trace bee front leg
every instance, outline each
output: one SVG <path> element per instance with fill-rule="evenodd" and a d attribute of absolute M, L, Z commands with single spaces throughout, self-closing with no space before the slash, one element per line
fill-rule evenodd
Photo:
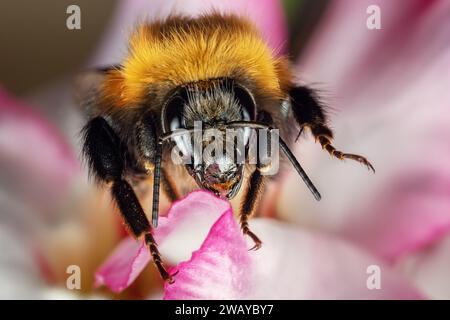
<path fill-rule="evenodd" d="M 317 141 L 321 144 L 322 148 L 328 152 L 332 156 L 342 160 L 345 159 L 350 159 L 358 162 L 366 166 L 369 170 L 376 171 L 372 165 L 365 157 L 358 155 L 349 153 L 345 153 L 336 149 L 331 143 L 333 138 L 333 134 L 327 123 L 326 114 L 318 96 L 312 89 L 304 86 L 300 86 L 292 89 L 291 88 L 290 95 L 293 113 L 296 121 L 300 127 L 300 131 L 297 137 L 297 140 L 305 128 L 309 128 L 315 139 Z"/>
<path fill-rule="evenodd" d="M 123 154 L 126 152 L 119 138 L 115 133 L 106 120 L 101 117 L 96 117 L 88 122 L 84 129 L 84 143 L 83 152 L 88 162 L 90 170 L 100 182 L 112 183 L 111 190 L 112 197 L 118 206 L 120 212 L 131 234 L 136 238 L 140 238 L 144 236 L 145 241 L 149 249 L 154 262 L 164 280 L 172 284 L 173 280 L 172 276 L 167 272 L 162 262 L 161 256 L 157 248 L 157 244 L 152 235 L 152 228 L 136 195 L 130 184 L 123 178 L 124 166 Z"/>
<path fill-rule="evenodd" d="M 255 243 L 253 247 L 249 250 L 257 250 L 262 246 L 262 242 L 249 228 L 248 220 L 255 210 L 258 202 L 263 191 L 264 187 L 264 177 L 261 175 L 259 166 L 257 166 L 255 170 L 250 177 L 249 181 L 249 185 L 245 192 L 243 201 L 241 205 L 240 216 L 240 223 L 241 229 L 244 235 L 248 235 Z"/>
<path fill-rule="evenodd" d="M 240 223 L 242 232 L 253 240 L 255 244 L 250 250 L 258 250 L 262 246 L 262 242 L 249 228 L 248 219 L 254 212 L 257 206 L 257 204 L 264 190 L 264 176 L 260 173 L 263 168 L 260 160 L 259 147 L 259 134 L 256 134 L 256 144 L 258 149 L 257 156 L 257 162 L 255 170 L 251 175 L 249 181 L 249 185 L 245 192 L 240 212 Z M 257 120 L 261 123 L 270 126 L 274 123 L 272 117 L 268 112 L 260 111 Z"/>

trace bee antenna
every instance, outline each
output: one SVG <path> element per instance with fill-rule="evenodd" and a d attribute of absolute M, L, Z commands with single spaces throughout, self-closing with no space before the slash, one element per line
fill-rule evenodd
<path fill-rule="evenodd" d="M 279 137 L 279 144 L 281 148 L 291 163 L 306 185 L 313 195 L 316 200 L 319 201 L 321 200 L 321 196 L 319 192 L 302 167 L 287 145 L 282 139 L 283 138 Z"/>
<path fill-rule="evenodd" d="M 160 181 L 161 169 L 162 147 L 162 141 L 160 141 L 157 145 L 156 149 L 154 169 L 153 185 L 152 214 L 152 224 L 155 229 L 158 226 L 159 208 L 159 197 Z"/>

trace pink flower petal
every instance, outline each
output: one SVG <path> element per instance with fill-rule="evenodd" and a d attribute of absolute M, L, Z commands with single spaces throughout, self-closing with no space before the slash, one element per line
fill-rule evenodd
<path fill-rule="evenodd" d="M 176 260 L 181 260 L 180 256 L 188 256 L 187 260 L 170 269 L 172 273 L 178 271 L 173 285 L 165 285 L 164 299 L 287 299 L 352 298 L 366 299 L 393 298 L 397 299 L 420 298 L 420 294 L 380 261 L 347 243 L 334 238 L 305 231 L 274 220 L 262 219 L 254 219 L 251 224 L 256 233 L 263 239 L 265 245 L 257 252 L 248 252 L 252 242 L 243 237 L 228 203 L 204 191 L 196 191 L 174 204 L 167 218 L 161 218 L 161 228 L 157 229 L 156 236 L 166 251 L 178 252 Z M 104 284 L 114 291 L 119 292 L 131 284 L 150 260 L 146 247 L 140 242 L 128 238 L 121 243 L 111 256 L 99 269 L 96 276 L 97 285 Z M 369 265 L 379 265 L 381 269 L 382 285 L 381 290 L 369 290 L 366 285 L 367 277 L 366 270 Z M 199 249 L 190 255 L 200 245 L 195 243 L 187 244 L 186 240 L 194 237 L 203 242 Z M 183 247 L 184 253 L 180 253 L 179 247 Z"/>
<path fill-rule="evenodd" d="M 59 201 L 65 195 L 71 183 L 79 172 L 79 165 L 75 155 L 67 143 L 57 130 L 47 121 L 27 106 L 13 98 L 0 88 L 0 163 L 2 179 L 6 182 L 4 192 L 8 192 L 21 200 L 21 205 L 25 203 L 31 207 L 37 212 L 46 212 Z"/>
<path fill-rule="evenodd" d="M 246 274 L 252 269 L 250 265 L 250 257 L 248 253 L 248 247 L 241 234 L 240 229 L 237 225 L 230 207 L 217 221 L 211 229 L 206 239 L 199 250 L 193 253 L 189 261 L 180 263 L 172 272 L 178 271 L 175 284 L 165 284 L 165 292 L 164 299 L 238 299 L 246 297 L 249 286 L 249 279 Z"/>
<path fill-rule="evenodd" d="M 255 254 L 251 253 L 255 270 L 252 294 L 247 298 L 254 299 L 416 299 L 424 297 L 397 273 L 380 260 L 348 242 L 343 241 L 333 236 L 310 231 L 302 228 L 294 227 L 282 222 L 264 219 L 255 219 L 252 224 L 254 230 L 264 241 L 263 247 Z M 381 289 L 368 289 L 367 282 L 370 275 L 367 270 L 369 266 L 378 266 L 380 270 Z"/>
<path fill-rule="evenodd" d="M 197 249 L 205 238 L 210 228 L 220 215 L 229 210 L 229 204 L 225 201 L 218 199 L 210 193 L 205 191 L 194 191 L 184 198 L 174 203 L 168 213 L 167 217 L 160 217 L 159 226 L 155 232 L 155 238 L 159 245 L 161 253 L 166 261 L 177 263 L 182 259 L 188 258 L 193 250 Z M 119 292 L 125 289 L 132 283 L 147 264 L 151 258 L 146 247 L 141 241 L 137 241 L 131 238 L 125 238 L 108 258 L 99 268 L 96 274 L 96 286 L 105 285 L 115 292 Z M 166 250 L 167 245 L 174 249 L 172 250 Z"/>
<path fill-rule="evenodd" d="M 349 244 L 332 237 L 308 232 L 277 221 L 265 219 L 252 219 L 252 226 L 255 231 L 264 241 L 263 247 L 258 252 L 248 251 L 249 246 L 244 240 L 231 211 L 226 211 L 215 224 L 200 249 L 194 253 L 189 261 L 180 263 L 174 270 L 178 270 L 175 284 L 165 284 L 165 299 L 415 299 L 422 298 L 421 294 L 387 266 L 375 258 Z M 368 267 L 373 265 L 380 266 L 381 288 L 372 290 L 367 287 Z"/>
<path fill-rule="evenodd" d="M 107 285 L 113 292 L 120 292 L 129 286 L 143 270 L 151 258 L 148 250 L 144 243 L 136 241 L 132 238 L 128 237 L 119 244 L 107 260 L 97 271 L 95 277 L 95 286 Z"/>
<path fill-rule="evenodd" d="M 30 106 L 11 96 L 0 87 L 0 223 L 1 229 L 0 250 L 2 254 L 0 261 L 0 274 L 1 298 L 45 298 L 45 280 L 51 282 L 53 274 L 45 255 L 46 243 L 41 240 L 55 230 L 55 220 L 61 226 L 65 212 L 61 209 L 71 192 L 80 172 L 78 162 L 75 155 L 62 135 L 53 125 Z"/>
<path fill-rule="evenodd" d="M 405 277 L 418 288 L 428 296 L 433 299 L 450 299 L 450 276 L 449 272 L 450 266 L 450 236 L 448 235 L 440 241 L 431 246 L 426 250 L 418 251 L 406 257 L 399 262 L 396 267 L 398 270 L 405 274 Z"/>

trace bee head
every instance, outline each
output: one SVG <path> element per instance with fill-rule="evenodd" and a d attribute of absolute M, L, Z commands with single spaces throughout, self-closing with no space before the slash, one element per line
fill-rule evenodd
<path fill-rule="evenodd" d="M 183 135 L 173 138 L 175 145 L 182 155 L 187 170 L 201 188 L 209 190 L 221 197 L 231 199 L 239 192 L 242 183 L 243 174 L 251 133 L 251 129 L 231 129 L 226 125 L 231 122 L 243 120 L 247 121 L 256 119 L 256 108 L 255 101 L 249 90 L 229 79 L 214 80 L 197 82 L 178 88 L 168 99 L 162 110 L 162 125 L 164 133 L 173 132 L 182 129 L 194 129 Z"/>

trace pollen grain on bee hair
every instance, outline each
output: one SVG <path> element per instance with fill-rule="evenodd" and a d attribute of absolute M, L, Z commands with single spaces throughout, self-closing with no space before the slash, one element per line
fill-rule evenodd
<path fill-rule="evenodd" d="M 223 129 L 211 128 L 203 128 L 202 121 L 195 121 L 193 130 L 179 129 L 178 134 L 172 137 L 173 146 L 171 150 L 171 160 L 174 164 L 179 165 L 193 164 L 198 165 L 215 163 L 219 166 L 232 163 L 236 165 L 241 164 L 245 164 L 256 165 L 259 160 L 262 175 L 274 175 L 278 173 L 279 167 L 279 130 L 275 129 L 269 130 L 265 129 L 243 128 L 227 128 Z"/>

